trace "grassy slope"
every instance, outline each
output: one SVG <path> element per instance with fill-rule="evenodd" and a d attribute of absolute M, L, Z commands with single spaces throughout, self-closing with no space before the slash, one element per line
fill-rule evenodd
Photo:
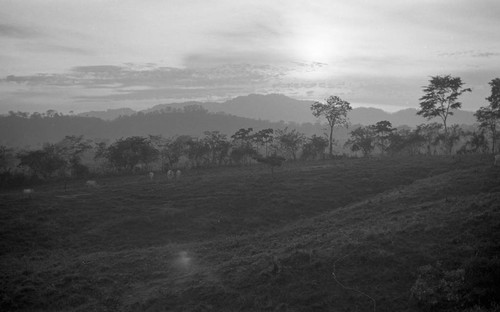
<path fill-rule="evenodd" d="M 479 155 L 460 160 L 445 158 L 354 159 L 312 163 L 304 165 L 290 164 L 271 177 L 265 167 L 254 167 L 193 171 L 174 184 L 161 177 L 152 182 L 141 176 L 110 178 L 102 181 L 99 189 L 88 189 L 75 182 L 65 190 L 59 185 L 45 186 L 28 199 L 13 193 L 0 195 L 1 305 L 3 309 L 46 311 L 58 310 L 193 311 L 251 311 L 270 310 L 293 311 L 373 311 L 375 302 L 377 311 L 416 310 L 409 300 L 410 290 L 416 279 L 419 266 L 441 262 L 451 268 L 459 266 L 475 255 L 491 254 L 492 242 L 499 241 L 500 169 L 490 167 L 492 163 Z"/>

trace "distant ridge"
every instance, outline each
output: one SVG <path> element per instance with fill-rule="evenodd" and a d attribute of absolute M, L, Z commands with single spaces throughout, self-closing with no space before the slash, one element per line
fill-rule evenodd
<path fill-rule="evenodd" d="M 230 100 L 221 103 L 213 102 L 202 102 L 194 101 L 166 104 L 160 104 L 141 111 L 143 113 L 148 113 L 165 110 L 180 109 L 192 105 L 198 105 L 213 113 L 223 113 L 236 116 L 260 120 L 267 120 L 273 122 L 286 121 L 284 122 L 307 123 L 314 123 L 318 120 L 313 117 L 310 110 L 310 106 L 313 101 L 296 100 L 281 94 L 271 94 L 267 95 L 253 94 L 245 96 L 240 96 Z M 417 109 L 411 108 L 405 109 L 394 113 L 390 113 L 378 108 L 366 107 L 359 107 L 352 110 L 348 115 L 351 123 L 355 124 L 370 125 L 382 120 L 388 120 L 395 126 L 407 125 L 411 127 L 428 122 L 425 118 L 416 115 Z M 78 114 L 81 116 L 95 117 L 107 120 L 111 120 L 123 116 L 128 116 L 138 112 L 128 108 L 119 108 L 100 112 L 96 111 Z M 454 111 L 454 115 L 449 117 L 448 124 L 466 124 L 471 125 L 477 122 L 472 112 L 460 110 Z M 440 118 L 431 121 L 441 122 Z"/>
<path fill-rule="evenodd" d="M 122 116 L 129 116 L 135 113 L 136 113 L 136 111 L 129 108 L 119 108 L 117 109 L 109 109 L 105 111 L 91 111 L 77 114 L 77 116 L 86 117 L 94 117 L 99 118 L 105 120 L 113 120 Z"/>

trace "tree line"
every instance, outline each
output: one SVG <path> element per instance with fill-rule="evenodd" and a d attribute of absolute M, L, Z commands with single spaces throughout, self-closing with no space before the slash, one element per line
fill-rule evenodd
<path fill-rule="evenodd" d="M 334 157 L 334 146 L 337 154 L 347 156 L 443 154 L 482 153 L 496 153 L 497 128 L 500 117 L 500 79 L 496 78 L 489 83 L 492 89 L 491 94 L 487 99 L 489 105 L 480 108 L 475 114 L 479 126 L 470 132 L 457 125 L 447 125 L 447 118 L 462 105 L 458 100 L 459 95 L 472 90 L 463 87 L 460 78 L 448 76 L 431 77 L 429 86 L 425 87 L 418 114 L 428 118 L 441 117 L 442 123 L 422 124 L 413 129 L 406 127 L 393 128 L 389 121 L 383 120 L 372 125 L 353 127 L 346 142 L 335 141 L 333 134 L 335 129 L 348 126 L 348 113 L 352 109 L 349 103 L 336 96 L 329 97 L 325 103 L 316 102 L 311 105 L 312 114 L 319 118 L 325 118 L 328 126 L 324 135 L 307 136 L 298 130 L 286 127 L 282 129 L 265 128 L 260 130 L 241 128 L 229 136 L 218 131 L 205 131 L 201 137 L 182 135 L 167 138 L 160 135 L 135 136 L 123 137 L 109 144 L 105 141 L 91 140 L 81 135 L 68 135 L 59 142 L 44 144 L 41 148 L 33 150 L 15 150 L 6 146 L 0 146 L 0 185 L 5 187 L 64 177 L 82 177 L 92 174 L 104 174 L 112 172 L 128 172 L 152 170 L 166 170 L 182 167 L 206 167 L 250 164 L 268 157 L 282 157 L 289 160 L 316 160 Z"/>

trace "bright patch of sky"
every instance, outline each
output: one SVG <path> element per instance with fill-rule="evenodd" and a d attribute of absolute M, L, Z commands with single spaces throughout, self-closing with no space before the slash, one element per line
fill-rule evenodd
<path fill-rule="evenodd" d="M 463 99 L 464 109 L 475 110 L 486 104 L 484 98 L 489 95 L 488 81 L 500 76 L 500 41 L 497 36 L 500 25 L 500 2 L 496 0 L 404 0 L 398 1 L 272 0 L 191 0 L 72 0 L 0 0 L 0 114 L 10 110 L 31 111 L 44 111 L 48 109 L 82 111 L 122 107 L 137 109 L 150 105 L 187 100 L 221 100 L 251 93 L 281 93 L 299 99 L 322 100 L 330 95 L 338 95 L 356 105 L 382 107 L 389 111 L 407 107 L 417 108 L 422 87 L 427 84 L 430 76 L 449 74 L 459 76 L 474 92 Z"/>

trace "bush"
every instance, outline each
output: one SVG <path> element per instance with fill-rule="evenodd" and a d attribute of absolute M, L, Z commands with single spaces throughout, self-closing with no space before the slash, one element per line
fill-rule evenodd
<path fill-rule="evenodd" d="M 463 293 L 464 287 L 465 271 L 462 269 L 444 271 L 439 262 L 436 266 L 427 265 L 419 268 L 418 277 L 415 283 L 411 289 L 411 298 L 416 301 L 417 305 L 430 310 L 448 308 L 461 306 L 464 295 Z"/>
<path fill-rule="evenodd" d="M 500 260 L 497 258 L 490 259 L 483 257 L 473 257 L 460 268 L 452 270 L 445 270 L 439 262 L 436 266 L 427 265 L 419 268 L 417 280 L 411 289 L 411 297 L 417 305 L 427 310 L 470 308 L 474 307 L 479 308 L 493 308 L 500 297 Z"/>

